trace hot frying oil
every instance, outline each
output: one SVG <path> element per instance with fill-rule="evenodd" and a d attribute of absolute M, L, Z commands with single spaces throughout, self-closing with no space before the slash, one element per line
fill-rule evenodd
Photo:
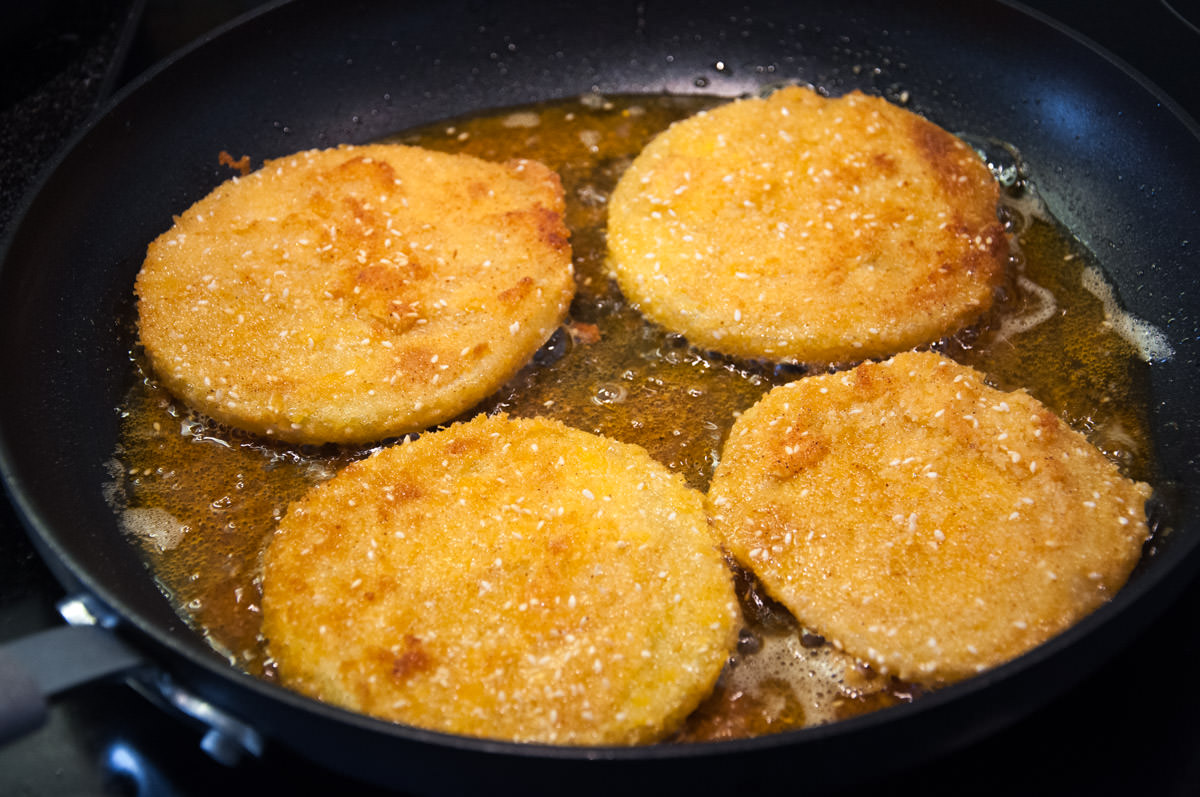
<path fill-rule="evenodd" d="M 546 415 L 585 430 L 641 445 L 699 490 L 707 488 L 725 434 L 736 417 L 773 386 L 804 376 L 803 368 L 732 360 L 693 349 L 681 338 L 650 325 L 625 302 L 604 268 L 606 201 L 623 171 L 649 139 L 672 122 L 723 101 L 713 96 L 582 97 L 459 120 L 401 134 L 391 141 L 502 160 L 531 157 L 558 171 L 564 185 L 578 291 L 569 319 L 528 366 L 474 412 L 504 411 L 516 416 Z M 223 428 L 187 410 L 156 384 L 135 351 L 134 364 L 142 375 L 124 406 L 123 438 L 114 462 L 114 500 L 125 528 L 146 552 L 149 567 L 183 617 L 236 665 L 259 676 L 273 677 L 259 630 L 259 566 L 261 551 L 291 501 L 371 449 L 286 446 Z M 937 350 L 987 373 L 1002 388 L 1024 387 L 1079 429 L 1135 479 L 1150 480 L 1150 445 L 1144 413 L 1146 365 L 1107 322 L 1102 303 L 1084 287 L 1084 274 L 1097 266 L 1086 252 L 1040 208 L 1029 186 L 1017 184 L 1005 202 L 1015 240 L 1011 279 L 992 316 L 976 328 L 934 345 Z M 797 625 L 747 574 L 735 571 L 747 625 L 734 658 L 713 695 L 693 714 L 680 739 L 712 739 L 754 735 L 830 721 L 914 698 L 909 686 L 878 676 Z"/>

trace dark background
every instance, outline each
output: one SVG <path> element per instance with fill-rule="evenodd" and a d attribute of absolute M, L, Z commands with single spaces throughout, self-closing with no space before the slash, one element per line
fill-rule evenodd
<path fill-rule="evenodd" d="M 913 791 L 931 795 L 969 794 L 1200 795 L 1200 700 L 1196 664 L 1200 657 L 1200 584 L 1196 584 L 1125 652 L 1023 723 L 951 757 L 860 790 L 864 793 Z M 208 30 L 259 4 L 253 0 L 57 0 L 38 3 L 6 4 L 0 12 L 0 230 L 6 229 L 42 170 L 109 95 L 151 65 Z M 58 699 L 44 728 L 0 751 L 0 795 L 176 795 L 345 789 L 342 781 L 276 748 L 230 771 L 199 751 L 200 732 L 173 719 L 121 684 L 94 684 Z M 1084 35 L 1148 78 L 1194 117 L 1200 117 L 1200 32 L 1200 10 L 1195 0 L 1033 0 L 1026 4 Z M 9 503 L 0 499 L 0 643 L 60 623 L 54 604 L 63 594 L 31 548 Z M 797 772 L 796 791 L 805 790 L 802 774 Z"/>

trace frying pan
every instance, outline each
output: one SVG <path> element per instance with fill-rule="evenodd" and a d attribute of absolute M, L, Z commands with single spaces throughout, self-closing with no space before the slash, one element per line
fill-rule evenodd
<path fill-rule="evenodd" d="M 66 587 L 111 628 L 87 639 L 124 652 L 117 668 L 139 665 L 138 684 L 169 682 L 195 700 L 338 772 L 415 792 L 482 790 L 498 783 L 520 783 L 523 790 L 607 791 L 618 785 L 752 789 L 803 771 L 806 786 L 846 782 L 865 773 L 864 750 L 879 771 L 939 756 L 1005 727 L 1074 682 L 1123 645 L 1180 592 L 1200 565 L 1200 526 L 1195 517 L 1200 457 L 1197 351 L 1200 340 L 1200 287 L 1190 238 L 1200 206 L 1200 145 L 1196 126 L 1141 82 L 1082 44 L 1015 5 L 849 0 L 817 6 L 801 3 L 608 2 L 581 10 L 568 4 L 461 2 L 418 4 L 356 0 L 334 4 L 298 0 L 243 19 L 131 85 L 72 143 L 32 194 L 7 241 L 0 281 L 0 463 L 7 488 L 40 554 Z M 174 614 L 118 525 L 101 492 L 118 433 L 118 407 L 129 385 L 131 287 L 146 246 L 181 211 L 225 178 L 214 153 L 251 153 L 256 160 L 310 147 L 370 141 L 397 130 L 479 109 L 598 92 L 704 92 L 734 96 L 788 80 L 814 84 L 835 95 L 856 88 L 900 100 L 951 130 L 981 134 L 1018 145 L 1049 208 L 1097 255 L 1126 309 L 1164 332 L 1175 354 L 1148 366 L 1162 532 L 1125 591 L 1074 628 L 1016 661 L 916 702 L 840 723 L 745 741 L 620 749 L 564 748 L 464 739 L 390 724 L 320 704 L 239 672 L 216 654 Z"/>

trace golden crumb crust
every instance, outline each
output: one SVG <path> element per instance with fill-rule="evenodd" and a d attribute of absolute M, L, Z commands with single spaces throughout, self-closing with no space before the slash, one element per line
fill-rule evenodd
<path fill-rule="evenodd" d="M 423 429 L 467 411 L 515 373 L 562 322 L 574 292 L 569 233 L 563 222 L 564 200 L 558 175 L 535 161 L 500 163 L 397 145 L 372 145 L 307 151 L 270 161 L 253 174 L 225 182 L 175 220 L 174 226 L 151 243 L 136 285 L 141 341 L 153 367 L 168 389 L 199 411 L 235 427 L 297 443 L 364 443 Z"/>
<path fill-rule="evenodd" d="M 1109 599 L 1126 581 L 1148 536 L 1144 503 L 1151 488 L 1121 476 L 1116 466 L 1048 409 L 1023 391 L 1002 392 L 986 385 L 981 373 L 930 353 L 904 353 L 884 363 L 866 363 L 850 371 L 805 378 L 773 390 L 735 422 L 706 500 L 711 522 L 731 554 L 756 573 L 766 588 L 806 625 L 879 670 L 907 680 L 930 684 L 950 682 L 1009 660 L 1058 633 Z"/>
<path fill-rule="evenodd" d="M 674 730 L 711 690 L 735 644 L 741 618 L 729 570 L 707 525 L 702 497 L 638 447 L 582 432 L 551 420 L 483 416 L 381 451 L 319 486 L 288 510 L 264 556 L 263 632 L 284 684 L 322 700 L 395 721 L 464 735 L 563 744 L 632 744 L 657 740 Z"/>
<path fill-rule="evenodd" d="M 991 305 L 1009 254 L 1009 242 L 997 216 L 998 186 L 986 165 L 966 143 L 916 114 L 857 91 L 831 100 L 807 88 L 787 87 L 765 98 L 735 101 L 678 122 L 650 143 L 622 176 L 610 200 L 608 223 L 609 261 L 621 289 L 650 319 L 703 347 L 741 357 L 800 362 L 844 362 L 888 355 L 948 336 L 978 319 Z"/>

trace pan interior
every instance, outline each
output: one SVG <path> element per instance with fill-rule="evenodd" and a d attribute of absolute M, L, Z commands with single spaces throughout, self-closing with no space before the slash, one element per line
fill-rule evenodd
<path fill-rule="evenodd" d="M 644 144 L 672 122 L 725 101 L 712 95 L 591 95 L 452 119 L 384 139 L 501 161 L 531 157 L 555 169 L 563 179 L 579 289 L 568 322 L 517 377 L 460 421 L 480 412 L 551 417 L 594 433 L 641 445 L 698 489 L 705 490 L 732 421 L 771 388 L 825 369 L 737 360 L 704 351 L 646 321 L 621 295 L 605 266 L 605 208 L 618 178 Z M 222 427 L 182 406 L 159 387 L 134 350 L 131 356 L 141 374 L 129 399 L 112 473 L 114 502 L 126 533 L 138 540 L 160 585 L 189 625 L 240 669 L 273 680 L 276 674 L 259 629 L 259 558 L 290 501 L 376 448 L 310 447 L 275 444 Z M 936 344 L 935 349 L 984 371 L 1003 388 L 1025 387 L 1070 421 L 1136 479 L 1152 479 L 1146 355 L 1161 354 L 1143 337 L 1123 338 L 1102 295 L 1098 263 L 1045 210 L 1014 147 L 980 140 L 1007 186 L 1002 210 L 1014 234 L 1013 277 L 991 319 Z M 807 727 L 911 701 L 925 690 L 876 675 L 798 624 L 748 573 L 736 568 L 747 626 L 730 676 L 676 739 L 713 741 Z"/>

